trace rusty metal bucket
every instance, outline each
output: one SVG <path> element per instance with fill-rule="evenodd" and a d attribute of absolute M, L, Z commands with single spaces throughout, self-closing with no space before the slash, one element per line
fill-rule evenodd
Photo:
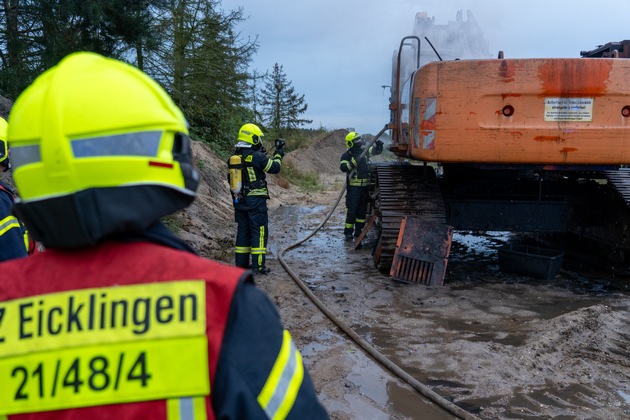
<path fill-rule="evenodd" d="M 417 217 L 406 216 L 402 219 L 390 274 L 394 280 L 410 283 L 429 285 L 443 285 L 452 240 L 453 228 L 443 223 L 429 222 Z"/>

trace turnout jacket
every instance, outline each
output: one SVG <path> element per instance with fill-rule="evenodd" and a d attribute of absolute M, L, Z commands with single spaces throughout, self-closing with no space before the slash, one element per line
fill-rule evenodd
<path fill-rule="evenodd" d="M 146 419 L 328 418 L 317 399 L 311 381 L 290 335 L 282 326 L 275 308 L 267 297 L 255 287 L 248 271 L 203 259 L 191 253 L 147 241 L 146 236 L 133 237 L 130 242 L 109 241 L 95 247 L 72 251 L 50 249 L 27 258 L 1 263 L 0 301 L 0 419 Z"/>
<path fill-rule="evenodd" d="M 361 147 L 354 147 L 346 150 L 342 155 L 340 159 L 340 170 L 347 174 L 346 179 L 349 186 L 367 186 L 369 183 L 369 169 L 368 165 L 370 156 L 374 156 L 380 154 L 382 151 L 382 145 L 380 148 L 372 145 L 364 156 L 360 160 L 359 158 L 364 149 Z M 350 172 L 356 168 L 356 169 L 352 177 L 349 176 Z"/>
<path fill-rule="evenodd" d="M 12 213 L 12 209 L 15 198 L 15 193 L 7 186 L 0 181 L 0 262 L 16 258 L 26 257 L 34 246 L 25 227 Z"/>
<path fill-rule="evenodd" d="M 267 188 L 266 173 L 275 174 L 280 172 L 282 164 L 282 158 L 279 154 L 275 154 L 270 160 L 262 151 L 245 147 L 236 149 L 235 154 L 240 155 L 242 159 L 243 169 L 243 182 L 244 196 L 261 196 L 269 198 L 269 193 Z"/>

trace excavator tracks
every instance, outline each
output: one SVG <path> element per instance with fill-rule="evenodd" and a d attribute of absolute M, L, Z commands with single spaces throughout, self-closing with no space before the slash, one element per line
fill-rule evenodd
<path fill-rule="evenodd" d="M 425 222 L 445 223 L 446 218 L 444 204 L 435 173 L 434 168 L 427 165 L 414 165 L 404 162 L 375 163 L 372 171 L 374 190 L 371 197 L 372 201 L 372 214 L 377 217 L 377 226 L 379 230 L 379 237 L 373 253 L 375 266 L 382 272 L 389 272 L 392 264 L 402 219 L 406 216 L 413 216 L 422 218 Z"/>
<path fill-rule="evenodd" d="M 608 180 L 613 187 L 630 208 L 630 168 L 621 168 L 623 169 L 616 170 L 602 171 Z"/>

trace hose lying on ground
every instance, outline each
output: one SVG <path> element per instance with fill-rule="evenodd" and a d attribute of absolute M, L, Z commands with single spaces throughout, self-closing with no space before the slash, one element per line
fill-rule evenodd
<path fill-rule="evenodd" d="M 346 184 L 345 182 L 335 203 L 323 221 L 306 237 L 285 248 L 279 253 L 278 258 L 281 264 L 295 282 L 307 296 L 318 308 L 322 312 L 347 335 L 367 353 L 395 375 L 408 384 L 425 397 L 440 407 L 461 419 L 468 420 L 479 419 L 477 417 L 436 393 L 409 374 L 385 356 L 360 336 L 351 328 L 345 324 L 337 317 L 313 294 L 305 283 L 300 278 L 289 266 L 284 259 L 284 254 L 290 250 L 299 246 L 315 235 L 325 224 L 330 218 L 341 200 L 346 189 Z M 372 145 L 386 131 L 387 127 L 386 125 L 374 138 L 367 146 L 359 158 L 359 160 L 367 153 Z M 352 176 L 354 170 L 348 176 Z"/>

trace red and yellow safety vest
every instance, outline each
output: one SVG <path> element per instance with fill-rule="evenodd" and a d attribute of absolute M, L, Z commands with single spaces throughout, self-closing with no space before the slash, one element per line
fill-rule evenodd
<path fill-rule="evenodd" d="M 278 316 L 253 284 L 247 284 L 244 270 L 203 259 L 193 254 L 146 242 L 125 243 L 109 242 L 97 247 L 71 252 L 48 250 L 26 259 L 11 260 L 0 265 L 3 273 L 0 286 L 0 419 L 125 419 L 129 418 L 166 419 L 204 419 L 228 415 L 232 417 L 296 417 L 315 413 L 315 417 L 325 418 L 326 414 L 317 401 L 299 355 L 288 334 L 274 318 Z M 242 296 L 254 296 L 257 308 L 235 303 Z M 263 341 L 273 344 L 268 356 L 256 348 Z M 270 312 L 272 321 L 260 332 L 259 320 L 267 317 Z M 251 334 L 241 327 L 253 323 Z M 258 311 L 258 315 L 247 314 L 249 310 Z M 251 318 L 243 323 L 241 315 Z"/>

